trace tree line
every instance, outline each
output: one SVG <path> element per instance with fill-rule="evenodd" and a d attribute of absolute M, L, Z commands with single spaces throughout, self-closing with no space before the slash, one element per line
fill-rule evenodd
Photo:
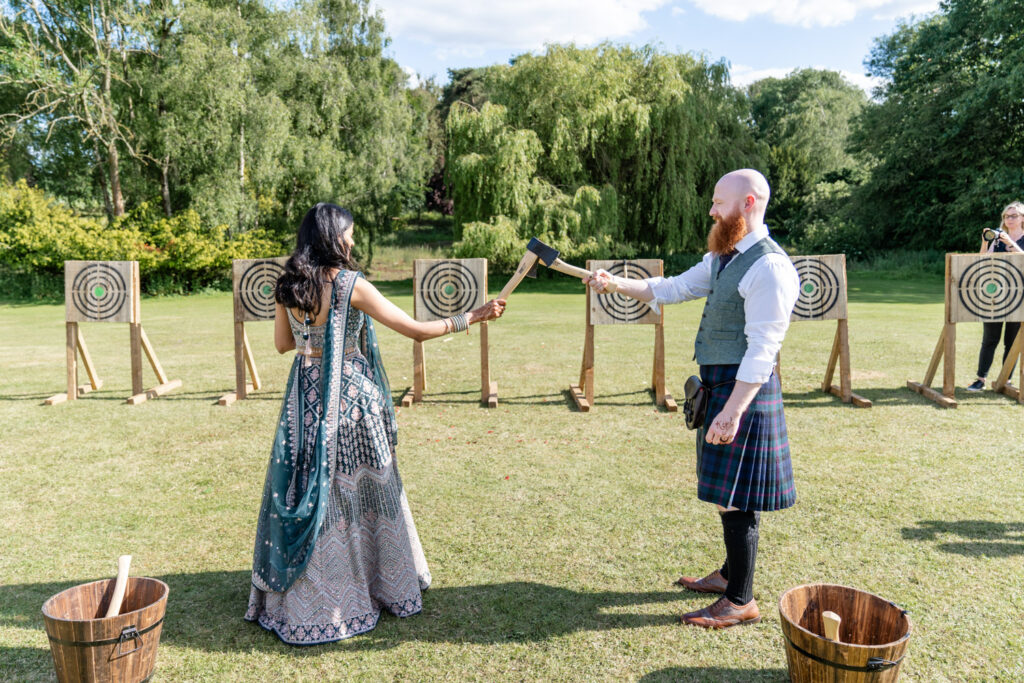
<path fill-rule="evenodd" d="M 364 255 L 402 212 L 431 208 L 452 214 L 457 255 L 492 257 L 495 269 L 514 265 L 528 236 L 538 235 L 574 259 L 700 252 L 708 226 L 707 207 L 716 177 L 733 167 L 752 166 L 765 171 L 774 191 L 768 222 L 783 241 L 804 252 L 868 252 L 892 247 L 974 249 L 980 228 L 996 222 L 1002 205 L 1024 195 L 1024 7 L 1020 1 L 947 0 L 933 16 L 903 24 L 873 44 L 865 66 L 881 83 L 872 98 L 834 72 L 805 69 L 738 89 L 729 82 L 727 63 L 651 47 L 555 45 L 500 65 L 453 71 L 443 89 L 430 82 L 411 88 L 400 66 L 388 56 L 386 26 L 366 0 L 202 0 L 186 3 L 169 0 L 10 0 L 0 11 L 0 119 L 3 123 L 2 164 L 7 185 L 20 179 L 109 231 L 131 218 L 143 243 L 154 231 L 144 226 L 160 215 L 165 233 L 187 211 L 189 227 L 227 238 L 250 232 L 249 245 L 281 243 L 311 204 L 329 199 L 352 208 L 362 228 Z M 0 260 L 11 265 L 13 239 L 0 224 Z"/>

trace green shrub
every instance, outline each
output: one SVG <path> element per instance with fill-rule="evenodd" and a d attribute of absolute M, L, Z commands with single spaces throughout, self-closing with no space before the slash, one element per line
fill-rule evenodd
<path fill-rule="evenodd" d="M 65 260 L 132 260 L 139 261 L 142 289 L 148 293 L 183 293 L 209 287 L 230 288 L 231 259 L 278 256 L 290 251 L 281 241 L 266 231 L 257 230 L 231 236 L 226 226 L 203 226 L 197 213 L 188 209 L 168 219 L 147 203 L 142 203 L 131 212 L 109 224 L 94 218 L 79 215 L 67 207 L 54 202 L 41 191 L 28 186 L 24 180 L 0 186 L 0 265 L 3 269 L 6 297 L 53 297 L 53 280 L 62 278 Z"/>
<path fill-rule="evenodd" d="M 454 257 L 459 258 L 472 258 L 483 257 L 488 258 L 488 272 L 493 273 L 506 273 L 514 271 L 525 250 L 528 240 L 519 237 L 517 223 L 503 215 L 496 215 L 488 222 L 470 222 L 463 225 L 462 240 L 454 245 Z"/>

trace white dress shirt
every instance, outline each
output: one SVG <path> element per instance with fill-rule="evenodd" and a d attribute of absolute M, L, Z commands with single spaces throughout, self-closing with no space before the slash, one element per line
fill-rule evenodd
<path fill-rule="evenodd" d="M 799 295 L 799 278 L 796 270 L 788 256 L 771 252 L 754 262 L 738 284 L 738 293 L 744 300 L 745 325 L 744 330 L 747 341 L 747 348 L 735 377 L 741 381 L 760 384 L 768 380 L 773 370 L 776 357 L 788 328 L 792 311 Z M 706 297 L 711 290 L 713 253 L 708 252 L 701 262 L 682 274 L 670 278 L 656 277 L 644 280 L 655 297 L 648 303 L 656 313 L 661 304 L 670 304 Z M 770 234 L 763 224 L 746 234 L 735 246 L 742 253 Z M 725 268 L 732 267 L 733 260 Z"/>

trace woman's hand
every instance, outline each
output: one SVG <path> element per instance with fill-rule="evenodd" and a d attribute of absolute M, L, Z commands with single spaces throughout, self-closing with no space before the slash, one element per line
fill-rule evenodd
<path fill-rule="evenodd" d="M 998 238 L 1006 247 L 1009 252 L 1018 252 L 1022 251 L 1017 243 L 1010 236 L 1006 231 L 1000 231 Z"/>
<path fill-rule="evenodd" d="M 506 299 L 497 299 L 489 301 L 482 306 L 469 312 L 468 317 L 469 324 L 497 319 L 503 315 L 506 305 Z"/>

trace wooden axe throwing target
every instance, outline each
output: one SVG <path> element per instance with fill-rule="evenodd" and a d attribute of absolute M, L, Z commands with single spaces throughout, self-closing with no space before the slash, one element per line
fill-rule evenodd
<path fill-rule="evenodd" d="M 274 320 L 276 305 L 275 293 L 277 280 L 284 272 L 284 265 L 288 257 L 280 257 L 275 259 L 234 260 L 232 269 L 234 290 L 236 299 L 235 318 L 236 322 Z"/>
<path fill-rule="evenodd" d="M 444 319 L 478 307 L 486 303 L 486 259 L 436 260 L 417 259 L 414 263 L 415 315 L 416 319 L 423 322 Z"/>
<path fill-rule="evenodd" d="M 822 384 L 822 391 L 833 394 L 846 403 L 852 403 L 855 407 L 870 408 L 872 404 L 869 400 L 852 392 L 849 344 L 849 332 L 847 314 L 847 286 L 845 254 L 798 256 L 791 259 L 799 277 L 799 296 L 791 316 L 791 322 L 837 320 L 837 327 L 831 352 Z M 838 362 L 840 382 L 838 387 L 832 383 Z"/>
<path fill-rule="evenodd" d="M 126 401 L 132 405 L 163 395 L 182 385 L 180 380 L 168 380 L 141 324 L 139 265 L 137 261 L 65 261 L 65 296 L 67 391 L 45 399 L 45 405 L 54 405 L 75 399 L 102 386 L 102 381 L 97 374 L 80 328 L 80 323 L 89 322 L 128 323 L 130 332 L 131 369 L 133 394 Z M 144 389 L 142 357 L 144 352 L 160 384 L 148 390 Z M 78 385 L 78 362 L 80 356 L 90 380 L 88 384 Z"/>
<path fill-rule="evenodd" d="M 594 331 L 596 325 L 619 325 L 648 324 L 655 326 L 655 338 L 651 388 L 657 404 L 663 406 L 670 412 L 677 411 L 677 404 L 666 389 L 664 362 L 665 351 L 664 344 L 663 312 L 657 314 L 645 303 L 616 293 L 596 294 L 588 285 L 586 292 L 587 318 L 584 346 L 579 383 L 570 385 L 570 394 L 580 412 L 588 412 L 595 402 L 594 375 L 595 344 Z M 661 276 L 663 272 L 663 261 L 656 259 L 641 259 L 637 260 L 591 260 L 587 262 L 587 271 L 603 269 L 616 276 L 638 280 Z"/>
<path fill-rule="evenodd" d="M 908 388 L 932 400 L 942 407 L 955 408 L 955 357 L 956 323 L 961 322 L 1024 322 L 1024 254 L 1003 252 L 983 254 L 946 254 L 945 322 L 922 382 L 907 381 Z M 1008 352 L 999 374 L 992 385 L 993 390 L 1015 399 L 1024 405 L 1024 395 L 1019 388 L 1008 383 L 1015 364 L 1021 361 L 1020 384 L 1024 384 L 1024 326 Z M 941 361 L 943 365 L 943 387 L 941 392 L 930 387 Z"/>
<path fill-rule="evenodd" d="M 132 280 L 132 262 L 104 262 L 70 261 L 66 263 L 65 283 L 66 322 L 133 322 L 133 312 L 138 308 L 137 294 L 131 286 Z"/>
<path fill-rule="evenodd" d="M 847 315 L 847 291 L 845 271 L 845 254 L 797 257 L 792 259 L 800 280 L 799 297 L 795 305 L 791 320 L 818 320 L 845 319 Z"/>
<path fill-rule="evenodd" d="M 616 293 L 596 294 L 591 297 L 590 312 L 591 325 L 617 324 L 661 324 L 661 316 L 657 314 L 644 302 Z M 661 274 L 661 261 L 652 259 L 627 261 L 591 261 L 595 268 L 603 268 L 615 276 L 637 280 L 647 279 Z"/>
<path fill-rule="evenodd" d="M 276 311 L 276 301 L 275 292 L 278 279 L 283 274 L 287 256 L 261 259 L 235 259 L 232 263 L 232 271 L 234 302 L 234 346 L 236 385 L 235 391 L 226 393 L 219 398 L 218 405 L 227 406 L 246 398 L 250 391 L 257 390 L 262 386 L 245 328 L 245 322 L 274 320 Z M 252 382 L 247 382 L 247 369 Z"/>
<path fill-rule="evenodd" d="M 1024 322 L 1024 274 L 1021 262 L 988 255 L 955 255 L 951 264 L 951 285 L 955 287 L 949 322 Z"/>
<path fill-rule="evenodd" d="M 414 318 L 421 322 L 440 320 L 463 313 L 483 305 L 487 298 L 487 259 L 483 258 L 468 259 L 415 259 L 414 264 Z M 424 342 L 413 341 L 413 386 L 406 390 L 400 402 L 404 408 L 421 401 L 426 389 L 426 369 Z M 481 402 L 490 407 L 497 407 L 497 383 L 489 380 L 489 362 L 488 323 L 483 321 L 479 324 L 480 334 L 481 382 Z"/>

